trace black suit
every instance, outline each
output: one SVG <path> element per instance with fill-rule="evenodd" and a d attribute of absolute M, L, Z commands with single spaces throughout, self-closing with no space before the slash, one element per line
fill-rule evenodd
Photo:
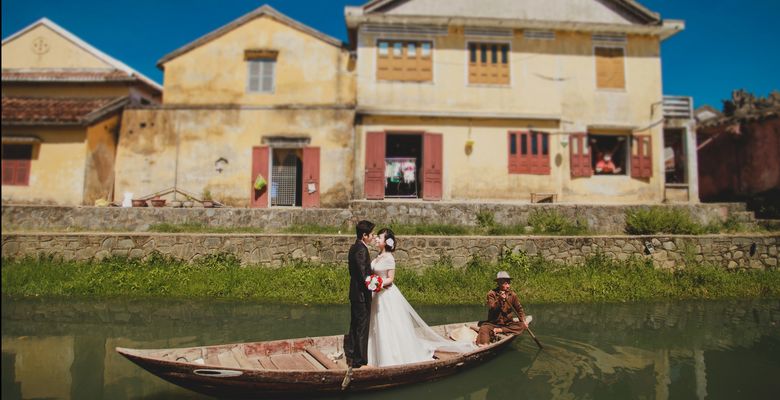
<path fill-rule="evenodd" d="M 349 297 L 351 308 L 350 330 L 344 344 L 345 353 L 352 367 L 358 367 L 367 364 L 368 333 L 369 329 L 372 292 L 365 286 L 365 279 L 371 275 L 370 255 L 367 246 L 363 244 L 361 240 L 357 240 L 350 248 L 348 258 L 350 278 Z"/>

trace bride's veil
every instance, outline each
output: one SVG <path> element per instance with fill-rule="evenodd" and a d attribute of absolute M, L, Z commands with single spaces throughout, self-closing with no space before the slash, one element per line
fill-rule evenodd
<path fill-rule="evenodd" d="M 455 352 L 462 353 L 474 350 L 476 347 L 472 342 L 461 342 L 448 339 L 437 333 L 425 322 L 404 298 L 403 304 L 405 308 L 406 313 L 410 319 L 416 335 L 419 340 L 428 348 L 448 352 Z"/>

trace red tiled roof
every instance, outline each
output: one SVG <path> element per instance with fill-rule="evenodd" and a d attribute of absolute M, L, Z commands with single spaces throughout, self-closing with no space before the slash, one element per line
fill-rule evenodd
<path fill-rule="evenodd" d="M 10 97 L 2 96 L 2 124 L 80 124 L 88 122 L 90 114 L 97 112 L 104 108 L 113 108 L 108 106 L 126 98 L 63 98 L 41 97 Z"/>
<path fill-rule="evenodd" d="M 124 81 L 132 81 L 137 80 L 124 71 L 118 70 L 2 70 L 2 82 L 81 82 Z"/>

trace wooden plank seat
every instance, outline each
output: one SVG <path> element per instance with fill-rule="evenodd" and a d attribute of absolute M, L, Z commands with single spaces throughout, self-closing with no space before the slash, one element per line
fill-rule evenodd
<path fill-rule="evenodd" d="M 333 369 L 341 369 L 338 365 L 324 354 L 318 349 L 314 347 L 308 347 L 304 350 L 310 355 L 317 361 L 325 368 L 330 370 Z"/>
<path fill-rule="evenodd" d="M 278 354 L 270 356 L 271 362 L 275 365 L 278 370 L 299 370 L 314 371 L 318 369 L 313 365 L 300 353 L 293 353 L 291 354 Z"/>

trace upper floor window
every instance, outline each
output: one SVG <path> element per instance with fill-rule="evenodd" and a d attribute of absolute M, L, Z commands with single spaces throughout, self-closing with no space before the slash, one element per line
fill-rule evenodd
<path fill-rule="evenodd" d="M 33 146 L 28 144 L 2 144 L 2 185 L 28 186 L 32 156 L 32 150 Z"/>
<path fill-rule="evenodd" d="M 247 92 L 254 93 L 273 93 L 275 89 L 275 69 L 278 52 L 274 50 L 245 50 L 245 60 L 247 61 L 248 71 Z"/>
<path fill-rule="evenodd" d="M 484 84 L 509 85 L 510 81 L 509 66 L 509 45 L 501 43 L 469 43 L 468 47 L 469 51 L 469 84 Z"/>
<path fill-rule="evenodd" d="M 377 64 L 377 80 L 384 80 L 424 82 L 433 81 L 432 64 L 432 43 L 427 41 L 402 41 L 380 40 L 377 44 L 378 51 Z"/>
<path fill-rule="evenodd" d="M 620 47 L 595 47 L 597 89 L 625 89 L 625 79 L 624 48 Z"/>

